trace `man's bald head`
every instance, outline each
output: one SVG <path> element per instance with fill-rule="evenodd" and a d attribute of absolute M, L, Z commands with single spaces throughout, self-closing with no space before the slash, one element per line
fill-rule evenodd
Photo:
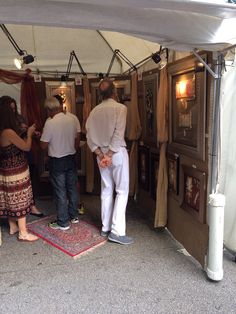
<path fill-rule="evenodd" d="M 113 81 L 108 78 L 106 78 L 102 80 L 99 85 L 99 92 L 102 98 L 102 100 L 105 100 L 111 98 L 115 95 L 115 86 L 113 82 Z"/>

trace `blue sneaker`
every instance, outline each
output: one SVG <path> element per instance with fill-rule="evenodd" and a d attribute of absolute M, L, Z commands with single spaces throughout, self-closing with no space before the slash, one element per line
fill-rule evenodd
<path fill-rule="evenodd" d="M 110 231 L 101 231 L 100 235 L 103 237 L 108 237 L 110 233 Z"/>
<path fill-rule="evenodd" d="M 129 237 L 125 236 L 118 236 L 111 232 L 108 237 L 108 240 L 112 242 L 118 243 L 124 245 L 129 245 L 134 243 L 133 239 Z"/>
<path fill-rule="evenodd" d="M 55 221 L 48 224 L 48 226 L 52 229 L 58 230 L 62 230 L 65 231 L 70 229 L 70 226 L 65 226 L 65 227 L 58 225 L 57 221 Z"/>

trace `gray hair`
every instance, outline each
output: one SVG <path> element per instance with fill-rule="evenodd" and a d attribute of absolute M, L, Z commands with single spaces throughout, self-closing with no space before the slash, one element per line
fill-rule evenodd
<path fill-rule="evenodd" d="M 60 108 L 60 102 L 54 97 L 48 97 L 47 99 L 46 97 L 45 104 L 44 102 L 45 108 L 46 108 L 52 111 L 56 110 Z"/>

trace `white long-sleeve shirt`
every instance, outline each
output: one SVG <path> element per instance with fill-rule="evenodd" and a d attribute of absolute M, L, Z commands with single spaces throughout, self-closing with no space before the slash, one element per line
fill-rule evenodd
<path fill-rule="evenodd" d="M 110 99 L 104 101 L 93 109 L 90 114 L 87 120 L 86 126 L 87 132 L 87 143 L 93 153 L 98 147 L 105 153 L 109 150 L 114 152 L 118 152 L 121 147 L 125 147 L 126 145 L 124 137 L 126 125 L 127 108 L 123 105 L 110 98 Z"/>

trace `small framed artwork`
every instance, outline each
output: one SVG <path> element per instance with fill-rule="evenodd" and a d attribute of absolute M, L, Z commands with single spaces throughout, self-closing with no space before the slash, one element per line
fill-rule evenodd
<path fill-rule="evenodd" d="M 194 74 L 189 77 L 184 78 L 186 79 L 180 77 L 178 81 L 176 81 L 175 91 L 176 93 L 176 99 L 181 99 L 185 98 L 190 99 L 194 99 L 195 97 L 195 76 Z"/>
<path fill-rule="evenodd" d="M 205 207 L 206 207 L 205 201 L 206 199 L 205 195 L 206 185 L 206 176 L 205 172 L 202 172 L 194 168 L 182 165 L 181 175 L 182 195 L 181 194 L 182 202 L 181 207 L 195 217 L 200 223 L 205 223 L 206 215 L 206 211 Z"/>
<path fill-rule="evenodd" d="M 138 179 L 140 187 L 147 191 L 149 191 L 149 150 L 147 147 L 143 146 L 139 146 L 138 151 Z"/>
<path fill-rule="evenodd" d="M 127 97 L 127 95 L 130 95 L 130 80 L 114 80 L 114 85 L 115 85 L 117 101 L 121 103 L 125 102 L 124 101 Z M 91 82 L 91 100 L 92 108 L 93 108 L 99 104 L 100 104 L 102 100 L 99 93 L 99 88 L 100 80 L 95 80 L 97 81 Z"/>
<path fill-rule="evenodd" d="M 49 177 L 49 158 L 46 152 L 45 151 L 41 151 L 40 155 L 39 170 L 40 179 L 44 179 L 44 178 L 48 179 Z"/>
<path fill-rule="evenodd" d="M 78 172 L 78 176 L 85 176 L 86 171 L 85 162 L 86 156 L 85 158 L 86 152 L 86 142 L 84 141 L 80 141 L 80 146 L 77 152 L 76 153 L 76 159 Z"/>
<path fill-rule="evenodd" d="M 144 141 L 148 143 L 152 143 L 155 144 L 157 140 L 157 119 L 156 115 L 157 97 L 157 92 L 158 78 L 157 74 L 151 74 L 153 75 L 144 76 L 143 79 L 143 93 L 144 115 Z"/>
<path fill-rule="evenodd" d="M 158 179 L 159 161 L 159 155 L 155 153 L 151 153 L 150 158 L 150 192 L 152 199 L 156 200 L 156 194 Z"/>
<path fill-rule="evenodd" d="M 63 108 L 64 110 L 75 114 L 76 113 L 75 100 L 75 85 L 74 81 L 68 81 L 65 87 L 60 85 L 60 81 L 45 81 L 46 91 L 46 96 L 49 97 L 58 94 L 62 97 L 63 101 Z"/>
<path fill-rule="evenodd" d="M 168 168 L 168 188 L 169 192 L 171 192 L 177 195 L 179 194 L 179 156 L 176 154 L 170 155 L 169 154 L 167 158 Z"/>

